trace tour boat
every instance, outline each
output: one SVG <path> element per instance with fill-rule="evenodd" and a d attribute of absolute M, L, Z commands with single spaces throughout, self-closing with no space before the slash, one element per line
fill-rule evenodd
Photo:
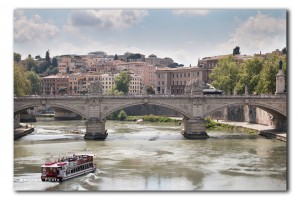
<path fill-rule="evenodd" d="M 64 158 L 58 159 L 58 161 L 52 162 L 48 162 L 41 166 L 41 177 L 42 181 L 56 182 L 60 182 L 72 178 L 95 171 L 96 167 L 96 165 L 93 161 L 93 155 L 76 155 L 74 154 L 73 156 Z"/>

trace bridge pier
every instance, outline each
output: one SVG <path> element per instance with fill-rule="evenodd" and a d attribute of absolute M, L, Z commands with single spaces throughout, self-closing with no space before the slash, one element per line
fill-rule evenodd
<path fill-rule="evenodd" d="M 183 121 L 184 126 L 184 130 L 183 130 L 182 134 L 185 138 L 192 139 L 206 139 L 210 137 L 207 135 L 204 120 L 203 118 L 198 118 L 188 119 L 184 118 Z"/>
<path fill-rule="evenodd" d="M 86 133 L 84 137 L 84 139 L 98 140 L 102 140 L 106 139 L 106 138 L 108 134 L 106 129 L 105 131 L 105 122 L 103 119 L 97 118 L 91 118 L 85 123 L 86 125 Z"/>

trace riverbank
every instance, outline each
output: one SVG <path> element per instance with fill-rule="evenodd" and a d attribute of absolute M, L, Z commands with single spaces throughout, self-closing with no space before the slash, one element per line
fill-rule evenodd
<path fill-rule="evenodd" d="M 267 138 L 275 138 L 279 140 L 287 142 L 286 141 L 286 132 L 276 130 L 270 126 L 258 124 L 254 124 L 245 122 L 235 122 L 220 120 L 218 120 L 218 123 L 231 125 L 237 127 L 241 127 L 253 130 L 253 131 L 257 131 L 260 133 L 258 134 Z"/>
<path fill-rule="evenodd" d="M 28 134 L 32 133 L 34 130 L 34 126 L 30 124 L 22 123 L 20 123 L 21 126 L 15 129 L 14 130 L 14 140 L 15 140 L 27 135 Z"/>

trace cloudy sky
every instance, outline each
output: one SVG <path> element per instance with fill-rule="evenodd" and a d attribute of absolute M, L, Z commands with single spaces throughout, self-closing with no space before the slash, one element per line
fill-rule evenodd
<path fill-rule="evenodd" d="M 86 54 L 92 51 L 104 51 L 108 54 L 123 54 L 128 51 L 134 53 L 141 53 L 148 57 L 151 53 L 161 57 L 171 57 L 176 62 L 186 65 L 196 65 L 198 58 L 232 53 L 234 47 L 239 46 L 242 54 L 252 55 L 260 52 L 264 53 L 285 47 L 287 39 L 286 28 L 286 10 L 280 9 L 269 9 L 259 10 L 255 9 L 183 10 L 160 9 L 136 10 L 84 10 L 78 9 L 74 10 L 68 9 L 14 9 L 14 52 L 20 53 L 24 59 L 29 53 L 33 56 L 39 55 L 44 58 L 46 50 L 50 50 L 50 57 L 65 54 Z"/>

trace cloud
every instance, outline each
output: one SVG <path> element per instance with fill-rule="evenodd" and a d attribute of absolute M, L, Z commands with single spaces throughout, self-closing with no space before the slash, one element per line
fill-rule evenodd
<path fill-rule="evenodd" d="M 144 10 L 75 10 L 71 12 L 68 24 L 67 26 L 69 29 L 74 31 L 74 27 L 92 27 L 97 28 L 101 30 L 118 29 L 122 29 L 130 27 L 141 22 L 144 17 L 148 15 L 148 12 Z"/>
<path fill-rule="evenodd" d="M 45 22 L 39 15 L 35 15 L 31 18 L 29 19 L 25 16 L 24 16 L 22 11 L 21 10 L 17 10 L 15 11 L 14 22 L 14 36 L 15 42 L 23 42 L 32 41 L 30 42 L 41 40 L 48 40 L 54 38 L 58 36 L 60 32 L 58 27 L 55 25 L 49 22 Z"/>
<path fill-rule="evenodd" d="M 175 15 L 206 15 L 211 11 L 207 10 L 196 10 L 193 9 L 189 10 L 174 10 L 171 12 Z"/>
<path fill-rule="evenodd" d="M 286 44 L 286 18 L 277 18 L 263 14 L 259 13 L 255 16 L 251 16 L 245 21 L 239 21 L 238 25 L 234 31 L 230 35 L 229 40 L 224 43 L 220 44 L 218 48 L 223 49 L 228 51 L 228 48 L 232 49 L 236 46 L 240 46 L 242 54 L 243 52 L 250 54 L 256 53 L 260 51 L 269 52 L 279 48 L 283 48 Z"/>

